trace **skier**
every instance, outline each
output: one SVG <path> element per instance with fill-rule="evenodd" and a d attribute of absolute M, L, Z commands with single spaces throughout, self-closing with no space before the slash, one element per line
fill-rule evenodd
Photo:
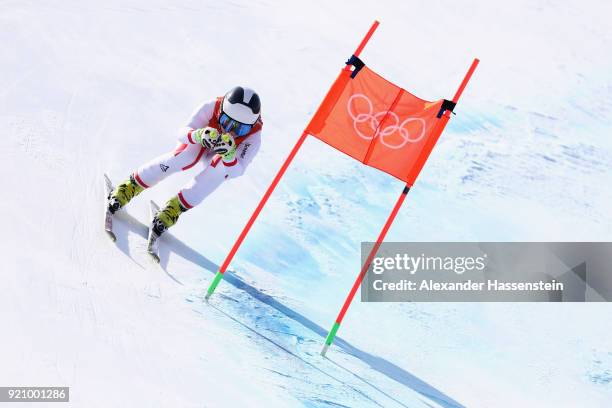
<path fill-rule="evenodd" d="M 170 175 L 180 171 L 188 170 L 201 161 L 205 162 L 205 167 L 176 195 L 168 200 L 163 208 L 153 215 L 149 236 L 149 246 L 170 227 L 176 223 L 181 214 L 199 204 L 225 180 L 242 175 L 260 147 L 262 124 L 260 98 L 252 89 L 245 87 L 235 87 L 224 96 L 202 104 L 194 113 L 186 126 L 180 129 L 178 139 L 179 143 L 173 151 L 162 155 L 141 166 L 108 195 L 107 214 L 111 217 L 145 189 L 153 186 Z"/>

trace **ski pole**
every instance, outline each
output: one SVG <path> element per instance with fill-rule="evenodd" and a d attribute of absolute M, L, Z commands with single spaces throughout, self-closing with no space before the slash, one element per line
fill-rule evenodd
<path fill-rule="evenodd" d="M 333 325 L 326 338 L 325 343 L 320 354 L 324 356 L 333 342 L 342 321 L 352 301 L 366 274 L 373 259 L 374 258 L 410 189 L 411 185 L 407 183 L 403 190 L 377 239 L 351 289 Z M 444 129 L 450 117 L 450 112 L 447 111 L 441 118 L 434 132 L 434 137 L 432 137 L 424 147 L 420 159 L 415 165 L 408 176 L 413 184 L 437 141 Z M 456 104 L 477 66 L 479 62 L 479 59 L 474 59 L 463 80 L 457 90 L 453 98 L 452 102 Z"/>
<path fill-rule="evenodd" d="M 208 288 L 205 298 L 206 302 L 209 299 L 222 279 L 231 261 L 244 240 L 250 229 L 272 193 L 302 145 L 308 134 L 305 130 L 300 137 L 267 190 L 236 241 L 215 276 Z M 379 22 L 375 20 L 355 51 L 354 55 L 358 57 L 378 26 Z M 316 112 L 310 123 L 318 116 Z M 322 106 L 320 106 L 317 112 L 321 110 Z M 308 129 L 310 124 L 305 128 Z M 348 64 L 345 68 L 348 69 Z"/>

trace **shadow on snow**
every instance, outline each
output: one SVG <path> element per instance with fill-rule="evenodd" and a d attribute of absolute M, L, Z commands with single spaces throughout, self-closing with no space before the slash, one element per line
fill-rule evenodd
<path fill-rule="evenodd" d="M 386 359 L 373 355 L 356 347 L 339 337 L 335 338 L 334 345 L 368 365 L 372 369 L 447 408 L 465 407 L 458 402 L 427 383 Z M 255 299 L 275 309 L 287 317 L 316 333 L 324 340 L 327 335 L 327 330 L 298 312 L 282 304 L 273 297 L 262 292 L 253 286 L 245 282 L 230 271 L 225 273 L 224 281 L 238 289 L 245 292 Z M 167 271 L 167 264 L 170 253 L 174 253 L 181 257 L 214 274 L 218 271 L 219 266 L 167 232 L 160 247 L 160 265 L 166 274 L 177 283 L 183 285 L 179 280 Z M 129 214 L 123 212 L 118 216 L 119 220 L 124 221 L 129 230 L 147 239 L 148 227 Z M 128 231 L 123 231 L 118 230 L 117 245 L 121 251 L 131 258 L 126 236 Z M 280 345 L 279 347 L 294 356 L 298 356 Z M 330 359 L 335 365 L 345 370 L 351 371 L 334 362 Z M 242 325 L 253 331 L 253 329 L 239 322 Z M 279 345 L 272 340 L 268 339 L 275 344 Z M 224 312 L 230 318 L 235 319 Z M 351 372 L 354 376 L 360 377 Z M 372 384 L 367 383 L 375 388 Z"/>

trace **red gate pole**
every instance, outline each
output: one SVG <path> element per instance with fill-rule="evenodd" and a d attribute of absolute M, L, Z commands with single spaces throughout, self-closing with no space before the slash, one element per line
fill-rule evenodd
<path fill-rule="evenodd" d="M 407 182 L 405 187 L 392 210 L 379 235 L 376 242 L 363 265 L 332 327 L 327 336 L 322 350 L 320 355 L 324 356 L 331 345 L 336 335 L 342 321 L 375 256 L 383 241 L 407 195 L 411 187 Z M 474 59 L 468 71 L 455 94 L 452 102 L 456 103 L 461 95 L 479 62 L 479 59 Z M 437 135 L 427 148 L 424 159 L 420 164 L 422 166 L 427 158 L 437 139 L 442 132 L 450 116 L 450 112 L 446 111 L 441 119 L 441 127 Z"/>
<path fill-rule="evenodd" d="M 300 137 L 266 191 L 256 208 L 229 252 L 219 270 L 208 288 L 205 300 L 209 299 L 222 279 L 231 261 L 243 242 L 255 221 L 282 177 L 304 142 L 308 134 L 305 130 Z M 379 25 L 379 21 L 374 21 L 368 32 L 364 37 L 354 53 L 355 57 L 359 55 Z"/>

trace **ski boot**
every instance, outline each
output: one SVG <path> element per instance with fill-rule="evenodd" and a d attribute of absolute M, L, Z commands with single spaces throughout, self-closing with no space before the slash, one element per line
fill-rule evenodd
<path fill-rule="evenodd" d="M 129 179 L 118 185 L 108 196 L 108 211 L 113 215 L 119 210 L 129 203 L 130 200 L 142 192 L 145 189 L 137 183 L 133 175 L 130 175 Z"/>
<path fill-rule="evenodd" d="M 156 262 L 159 262 L 158 247 L 157 240 L 165 231 L 177 222 L 180 215 L 188 209 L 181 205 L 177 195 L 166 202 L 165 207 L 160 210 L 155 203 L 151 201 L 150 205 L 151 219 L 151 225 L 149 229 L 147 250 Z"/>

